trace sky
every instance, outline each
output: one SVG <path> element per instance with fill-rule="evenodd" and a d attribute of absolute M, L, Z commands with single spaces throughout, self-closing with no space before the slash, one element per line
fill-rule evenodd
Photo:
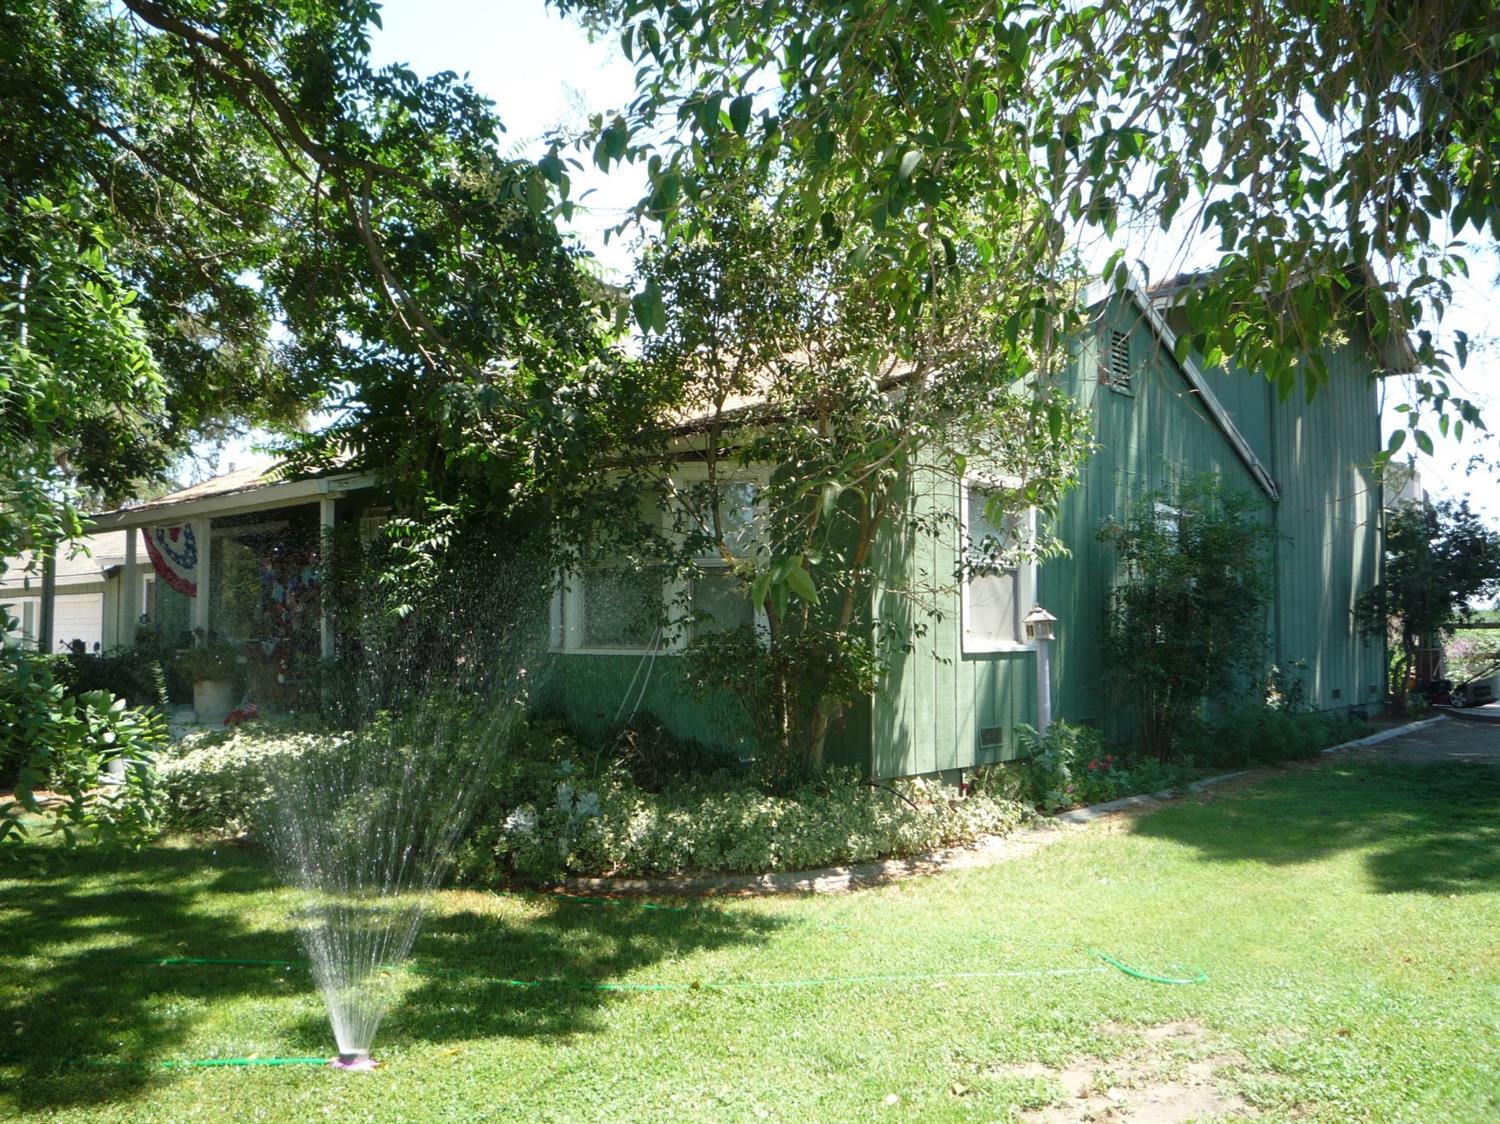
<path fill-rule="evenodd" d="M 583 30 L 537 0 L 389 0 L 382 8 L 383 28 L 372 36 L 372 50 L 376 64 L 403 62 L 422 75 L 450 69 L 467 76 L 478 91 L 494 100 L 516 154 L 541 155 L 544 135 L 553 128 L 578 129 L 591 113 L 619 107 L 631 100 L 635 73 L 613 37 L 593 43 Z M 1455 330 L 1467 331 L 1474 345 L 1468 367 L 1454 378 L 1454 392 L 1476 398 L 1493 426 L 1500 431 L 1500 291 L 1496 286 L 1500 264 L 1491 252 L 1474 255 L 1472 281 L 1458 284 L 1454 304 L 1442 327 L 1448 341 Z M 606 235 L 642 193 L 644 176 L 627 165 L 606 176 L 579 153 L 584 169 L 574 173 L 573 196 L 586 206 L 573 224 L 575 237 L 598 257 L 611 279 L 626 281 L 632 260 L 627 241 Z M 1434 433 L 1435 455 L 1417 457 L 1423 483 L 1434 496 L 1469 494 L 1478 508 L 1500 523 L 1500 477 L 1494 469 L 1466 475 L 1465 464 L 1478 452 L 1500 461 L 1500 442 L 1489 436 L 1457 442 Z M 1382 395 L 1387 432 L 1403 423 L 1394 406 L 1410 397 L 1398 380 L 1388 380 Z M 1178 254 L 1142 247 L 1153 276 L 1166 276 L 1181 266 Z M 251 450 L 253 441 L 235 443 L 218 458 L 221 469 L 233 462 L 242 468 L 258 458 Z"/>

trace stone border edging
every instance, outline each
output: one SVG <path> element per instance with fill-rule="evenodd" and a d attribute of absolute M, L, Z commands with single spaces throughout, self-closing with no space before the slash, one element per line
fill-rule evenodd
<path fill-rule="evenodd" d="M 1320 752 L 1326 755 L 1376 744 L 1402 736 L 1448 721 L 1448 715 L 1441 715 L 1384 730 L 1371 735 L 1326 748 Z"/>
<path fill-rule="evenodd" d="M 966 847 L 951 848 L 904 858 L 802 871 L 744 875 L 710 875 L 646 878 L 568 877 L 558 887 L 566 892 L 596 895 L 700 897 L 838 893 L 882 884 L 908 877 L 990 865 L 1036 849 L 1061 837 L 1064 826 L 1077 827 L 1119 811 L 1158 804 L 1187 793 L 1196 793 L 1245 776 L 1255 770 L 1242 770 L 1192 781 L 1182 792 L 1172 789 L 1123 798 L 1046 817 L 1007 836 L 987 836 Z M 1447 721 L 1447 716 L 1440 715 L 1324 749 L 1323 755 L 1376 744 Z"/>
<path fill-rule="evenodd" d="M 1121 810 L 1160 803 L 1184 794 L 1174 789 L 1164 789 L 1153 793 L 1130 796 L 1057 814 L 1053 819 L 1072 824 L 1083 824 Z M 1250 774 L 1253 770 L 1242 770 L 1201 779 L 1185 786 L 1186 793 L 1196 793 Z"/>
<path fill-rule="evenodd" d="M 774 872 L 756 875 L 706 875 L 651 878 L 608 878 L 568 877 L 559 886 L 565 892 L 635 896 L 745 896 L 836 893 L 883 884 L 918 875 L 990 865 L 1043 846 L 1061 835 L 1060 826 L 1045 816 L 1037 821 L 1006 836 L 985 836 L 973 844 L 902 858 L 792 872 Z"/>

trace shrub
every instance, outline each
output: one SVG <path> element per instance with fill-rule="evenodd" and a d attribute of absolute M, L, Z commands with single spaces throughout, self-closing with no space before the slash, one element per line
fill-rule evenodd
<path fill-rule="evenodd" d="M 351 735 L 258 727 L 254 730 L 238 729 L 189 734 L 179 744 L 175 753 L 158 763 L 163 800 L 164 826 L 171 830 L 212 834 L 264 833 L 271 828 L 274 794 L 272 779 L 275 772 L 303 764 L 305 760 L 318 755 L 330 757 L 342 751 Z"/>
<path fill-rule="evenodd" d="M 101 690 L 125 699 L 131 706 L 156 706 L 164 711 L 170 706 L 165 666 L 156 659 L 132 650 L 124 650 L 108 655 L 68 655 L 66 676 L 71 690 L 75 692 Z"/>
<path fill-rule="evenodd" d="M 647 792 L 659 792 L 673 783 L 714 773 L 729 772 L 748 775 L 748 769 L 739 759 L 722 750 L 674 734 L 654 715 L 643 712 L 605 738 L 619 763 L 627 769 L 634 781 Z"/>
<path fill-rule="evenodd" d="M 158 809 L 153 760 L 168 738 L 164 721 L 153 708 L 135 709 L 103 690 L 72 693 L 57 673 L 67 665 L 26 651 L 12 631 L 16 622 L 5 619 L 0 648 L 0 775 L 14 787 L 11 798 L 0 802 L 0 843 L 20 843 L 29 833 L 22 814 L 41 812 L 35 791 L 46 787 L 62 798 L 62 803 L 44 825 L 45 834 L 60 834 L 69 845 L 87 839 L 138 845 L 154 834 Z"/>
<path fill-rule="evenodd" d="M 539 723 L 525 730 L 501 768 L 458 855 L 458 875 L 466 881 L 491 882 L 514 878 L 544 883 L 568 874 L 643 876 L 700 872 L 741 873 L 799 869 L 913 854 L 1012 830 L 1025 816 L 1020 804 L 983 794 L 967 800 L 933 782 L 903 781 L 887 787 L 866 784 L 851 773 L 829 772 L 778 796 L 753 785 L 741 767 L 673 777 L 654 792 L 640 785 L 622 760 L 598 762 L 561 723 Z"/>
<path fill-rule="evenodd" d="M 1212 719 L 1197 718 L 1189 723 L 1177 743 L 1179 751 L 1204 765 L 1216 768 L 1238 768 L 1269 765 L 1289 760 L 1315 757 L 1322 749 L 1362 736 L 1370 729 L 1362 719 L 1347 714 L 1321 713 L 1250 703 L 1231 708 L 1220 717 Z"/>
<path fill-rule="evenodd" d="M 178 660 L 178 668 L 188 682 L 233 680 L 238 672 L 238 650 L 233 644 L 223 641 L 210 641 L 192 646 L 182 653 Z"/>
<path fill-rule="evenodd" d="M 975 772 L 971 786 L 980 793 L 1022 801 L 1050 812 L 1081 805 L 1089 805 L 1175 786 L 1194 774 L 1186 765 L 1165 764 L 1148 757 L 1107 751 L 1097 730 L 1054 721 L 1044 736 L 1026 724 L 1016 727 L 1017 743 L 1028 756 L 1022 761 L 984 767 Z"/>
<path fill-rule="evenodd" d="M 1210 478 L 1184 486 L 1178 496 L 1147 495 L 1135 505 L 1126 523 L 1103 527 L 1098 537 L 1113 545 L 1123 568 L 1123 578 L 1111 593 L 1106 644 L 1111 677 L 1122 698 L 1139 716 L 1141 739 L 1147 749 L 1165 762 L 1172 751 L 1176 735 L 1208 699 L 1229 694 L 1260 670 L 1264 645 L 1264 614 L 1269 595 L 1267 548 L 1274 537 L 1249 499 L 1227 490 Z"/>
<path fill-rule="evenodd" d="M 469 882 L 552 881 L 566 874 L 631 875 L 788 870 L 914 854 L 1014 829 L 1025 815 L 1015 802 L 979 793 L 967 799 L 934 782 L 910 781 L 875 787 L 844 771 L 825 774 L 784 795 L 770 795 L 753 786 L 737 768 L 670 780 L 654 793 L 638 783 L 623 761 L 586 751 L 575 736 L 558 722 L 521 726 L 484 788 L 472 824 L 457 850 L 456 877 Z M 344 753 L 353 735 L 259 728 L 191 735 L 161 768 L 168 826 L 182 831 L 265 833 L 272 825 L 275 771 L 294 767 L 315 772 L 319 757 Z"/>

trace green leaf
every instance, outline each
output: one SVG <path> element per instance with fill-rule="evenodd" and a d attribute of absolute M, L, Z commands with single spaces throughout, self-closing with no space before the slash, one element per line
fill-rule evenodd
<path fill-rule="evenodd" d="M 786 579 L 788 587 L 801 599 L 816 606 L 819 602 L 816 587 L 811 576 L 799 561 L 789 568 Z"/>
<path fill-rule="evenodd" d="M 772 576 L 769 570 L 757 575 L 752 585 L 750 598 L 753 607 L 758 610 L 763 606 L 772 581 Z"/>
<path fill-rule="evenodd" d="M 1404 445 L 1407 435 L 1407 431 L 1403 429 L 1398 429 L 1392 433 L 1387 445 L 1386 450 L 1387 456 L 1392 455 L 1399 451 Z"/>
<path fill-rule="evenodd" d="M 1419 449 L 1424 453 L 1430 456 L 1433 455 L 1434 449 L 1433 441 L 1425 431 L 1419 429 L 1414 431 L 1414 438 Z"/>
<path fill-rule="evenodd" d="M 922 160 L 923 154 L 920 150 L 912 149 L 903 155 L 898 168 L 898 177 L 902 180 L 908 179 Z"/>
<path fill-rule="evenodd" d="M 752 110 L 752 98 L 748 95 L 741 95 L 731 101 L 728 112 L 732 127 L 736 133 L 742 136 L 746 134 L 750 123 Z"/>

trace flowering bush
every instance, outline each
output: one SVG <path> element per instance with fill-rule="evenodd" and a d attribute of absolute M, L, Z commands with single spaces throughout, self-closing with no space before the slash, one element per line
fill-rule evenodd
<path fill-rule="evenodd" d="M 165 806 L 165 826 L 170 830 L 215 834 L 262 833 L 270 827 L 274 799 L 272 779 L 278 769 L 288 769 L 310 755 L 338 753 L 349 739 L 347 734 L 314 733 L 295 729 L 238 728 L 189 734 L 178 745 L 175 752 L 157 764 Z"/>

